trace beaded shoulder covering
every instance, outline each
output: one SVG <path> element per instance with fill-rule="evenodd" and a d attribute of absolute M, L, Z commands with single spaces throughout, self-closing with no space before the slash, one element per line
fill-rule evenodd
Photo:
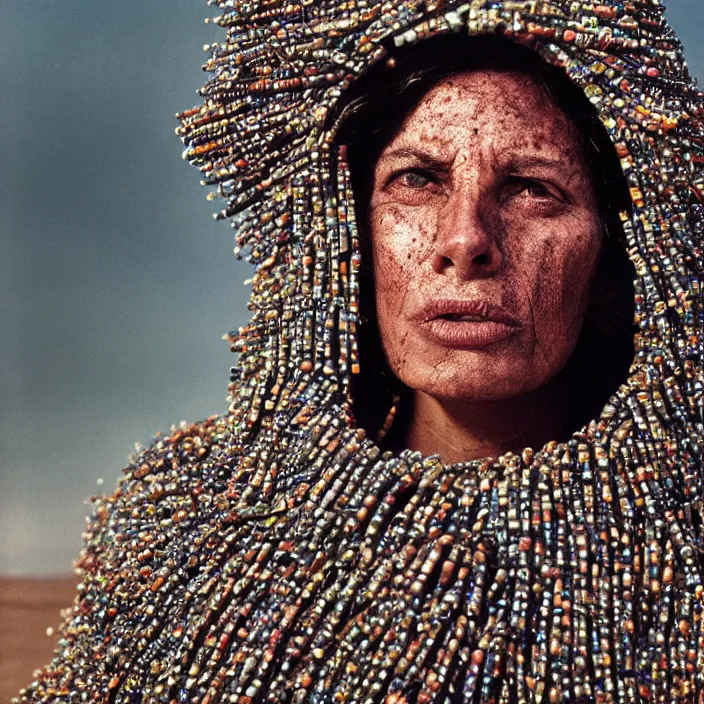
<path fill-rule="evenodd" d="M 218 216 L 233 223 L 238 251 L 255 265 L 250 302 L 251 323 L 230 335 L 238 360 L 233 372 L 229 412 L 156 441 L 126 469 L 114 494 L 98 498 L 78 563 L 85 575 L 53 660 L 16 701 L 194 704 L 339 703 L 358 704 L 704 702 L 704 513 L 702 366 L 703 103 L 659 0 L 409 0 L 210 0 L 224 38 L 210 47 L 202 105 L 179 115 L 184 154 L 225 204 Z M 615 146 L 632 197 L 633 212 L 622 216 L 627 252 L 635 268 L 635 358 L 623 383 L 596 417 L 565 442 L 450 467 L 411 451 L 381 453 L 352 415 L 351 380 L 361 364 L 357 348 L 360 251 L 346 153 L 336 144 L 337 104 L 346 87 L 396 47 L 452 32 L 502 34 L 534 48 L 546 61 L 563 68 L 594 104 Z"/>

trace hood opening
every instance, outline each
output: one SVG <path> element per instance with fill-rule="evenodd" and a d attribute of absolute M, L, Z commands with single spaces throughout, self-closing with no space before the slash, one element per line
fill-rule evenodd
<path fill-rule="evenodd" d="M 353 412 L 358 425 L 377 439 L 395 397 L 400 397 L 399 411 L 381 447 L 398 451 L 404 448 L 403 432 L 410 418 L 412 391 L 394 375 L 383 353 L 375 313 L 374 282 L 367 209 L 371 194 L 373 168 L 383 149 L 395 137 L 403 122 L 425 94 L 440 81 L 457 73 L 485 69 L 518 72 L 534 76 L 555 104 L 565 113 L 580 133 L 596 192 L 605 235 L 593 282 L 592 297 L 575 349 L 558 375 L 565 397 L 565 425 L 571 434 L 599 416 L 604 405 L 626 379 L 634 357 L 634 287 L 635 269 L 626 251 L 620 216 L 621 212 L 632 213 L 631 195 L 613 144 L 593 105 L 563 69 L 546 63 L 534 50 L 499 35 L 440 35 L 401 49 L 389 48 L 389 53 L 347 89 L 338 104 L 336 142 L 346 144 L 361 244 L 359 353 L 361 372 L 352 379 Z"/>

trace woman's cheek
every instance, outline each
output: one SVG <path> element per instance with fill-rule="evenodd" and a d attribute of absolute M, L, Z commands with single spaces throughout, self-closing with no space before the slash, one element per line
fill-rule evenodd
<path fill-rule="evenodd" d="M 416 274 L 422 251 L 428 236 L 421 224 L 421 220 L 415 212 L 396 206 L 388 206 L 377 210 L 372 225 L 372 231 L 376 288 L 377 296 L 389 294 L 396 298 L 399 292 L 411 284 Z"/>
<path fill-rule="evenodd" d="M 600 238 L 591 229 L 585 230 L 584 221 L 570 223 L 571 228 L 561 227 L 549 233 L 535 260 L 537 268 L 532 269 L 533 281 L 531 300 L 535 330 L 537 358 L 542 358 L 549 367 L 564 362 L 573 350 L 580 332 L 591 285 Z"/>
<path fill-rule="evenodd" d="M 397 215 L 387 209 L 376 211 L 372 224 L 375 294 L 377 321 L 384 348 L 388 351 L 389 345 L 397 335 L 394 324 L 394 317 L 392 313 L 399 303 L 399 288 L 403 286 L 405 276 L 399 243 L 401 234 L 398 230 L 399 221 Z"/>
<path fill-rule="evenodd" d="M 564 295 L 565 272 L 564 267 L 565 262 L 559 247 L 559 232 L 547 231 L 544 224 L 539 228 L 523 232 L 519 241 L 524 244 L 511 253 L 510 258 L 513 283 L 512 289 L 521 305 L 524 316 L 523 350 L 515 350 L 530 359 L 536 373 L 543 375 L 552 369 L 562 355 L 561 347 L 565 332 L 562 306 Z"/>
<path fill-rule="evenodd" d="M 570 242 L 569 250 L 563 253 L 562 262 L 562 275 L 559 281 L 561 285 L 560 292 L 562 315 L 575 337 L 579 335 L 584 315 L 589 302 L 597 261 L 600 253 L 601 241 L 601 233 L 596 224 L 590 229 L 584 228 L 585 222 L 576 223 L 573 232 L 580 233 L 579 225 L 581 224 L 581 234 L 577 234 Z"/>
<path fill-rule="evenodd" d="M 377 321 L 382 347 L 394 372 L 398 375 L 400 366 L 404 357 L 404 342 L 408 337 L 407 322 L 403 312 L 404 301 L 407 297 L 407 288 L 403 267 L 389 257 L 385 263 L 377 268 L 378 278 L 376 282 L 376 309 Z"/>
<path fill-rule="evenodd" d="M 417 296 L 422 270 L 420 264 L 429 239 L 427 228 L 422 227 L 418 209 L 407 209 L 397 205 L 378 209 L 372 223 L 376 308 L 378 325 L 384 350 L 394 371 L 399 374 L 409 352 L 409 346 L 413 346 L 413 336 L 412 323 L 408 320 L 410 299 Z"/>

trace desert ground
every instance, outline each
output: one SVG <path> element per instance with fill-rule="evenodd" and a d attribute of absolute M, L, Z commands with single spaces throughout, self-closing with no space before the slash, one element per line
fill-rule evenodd
<path fill-rule="evenodd" d="M 55 631 L 62 620 L 60 612 L 72 605 L 76 593 L 76 587 L 81 580 L 75 576 L 70 576 L 46 579 L 28 578 L 0 578 L 0 704 L 6 704 L 33 680 L 32 672 L 50 662 L 57 640 L 57 635 L 47 635 L 47 629 L 52 627 Z"/>

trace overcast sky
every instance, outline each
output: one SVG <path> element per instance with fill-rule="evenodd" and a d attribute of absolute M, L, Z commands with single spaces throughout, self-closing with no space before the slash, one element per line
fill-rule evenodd
<path fill-rule="evenodd" d="M 23 0 L 2 0 L 0 15 L 0 131 L 3 147 L 0 197 L 0 574 L 59 574 L 69 572 L 80 547 L 88 496 L 113 488 L 135 442 L 147 443 L 154 434 L 183 419 L 194 421 L 225 410 L 226 385 L 233 358 L 221 335 L 245 322 L 248 266 L 233 260 L 231 229 L 211 219 L 216 205 L 206 202 L 197 170 L 181 160 L 181 146 L 174 134 L 176 112 L 200 102 L 196 90 L 204 81 L 202 45 L 213 40 L 215 29 L 202 21 L 211 11 L 203 0 L 48 0 L 30 5 Z M 704 79 L 704 55 L 697 39 L 704 21 L 703 0 L 669 0 L 668 16 L 683 40 L 693 74 Z"/>

